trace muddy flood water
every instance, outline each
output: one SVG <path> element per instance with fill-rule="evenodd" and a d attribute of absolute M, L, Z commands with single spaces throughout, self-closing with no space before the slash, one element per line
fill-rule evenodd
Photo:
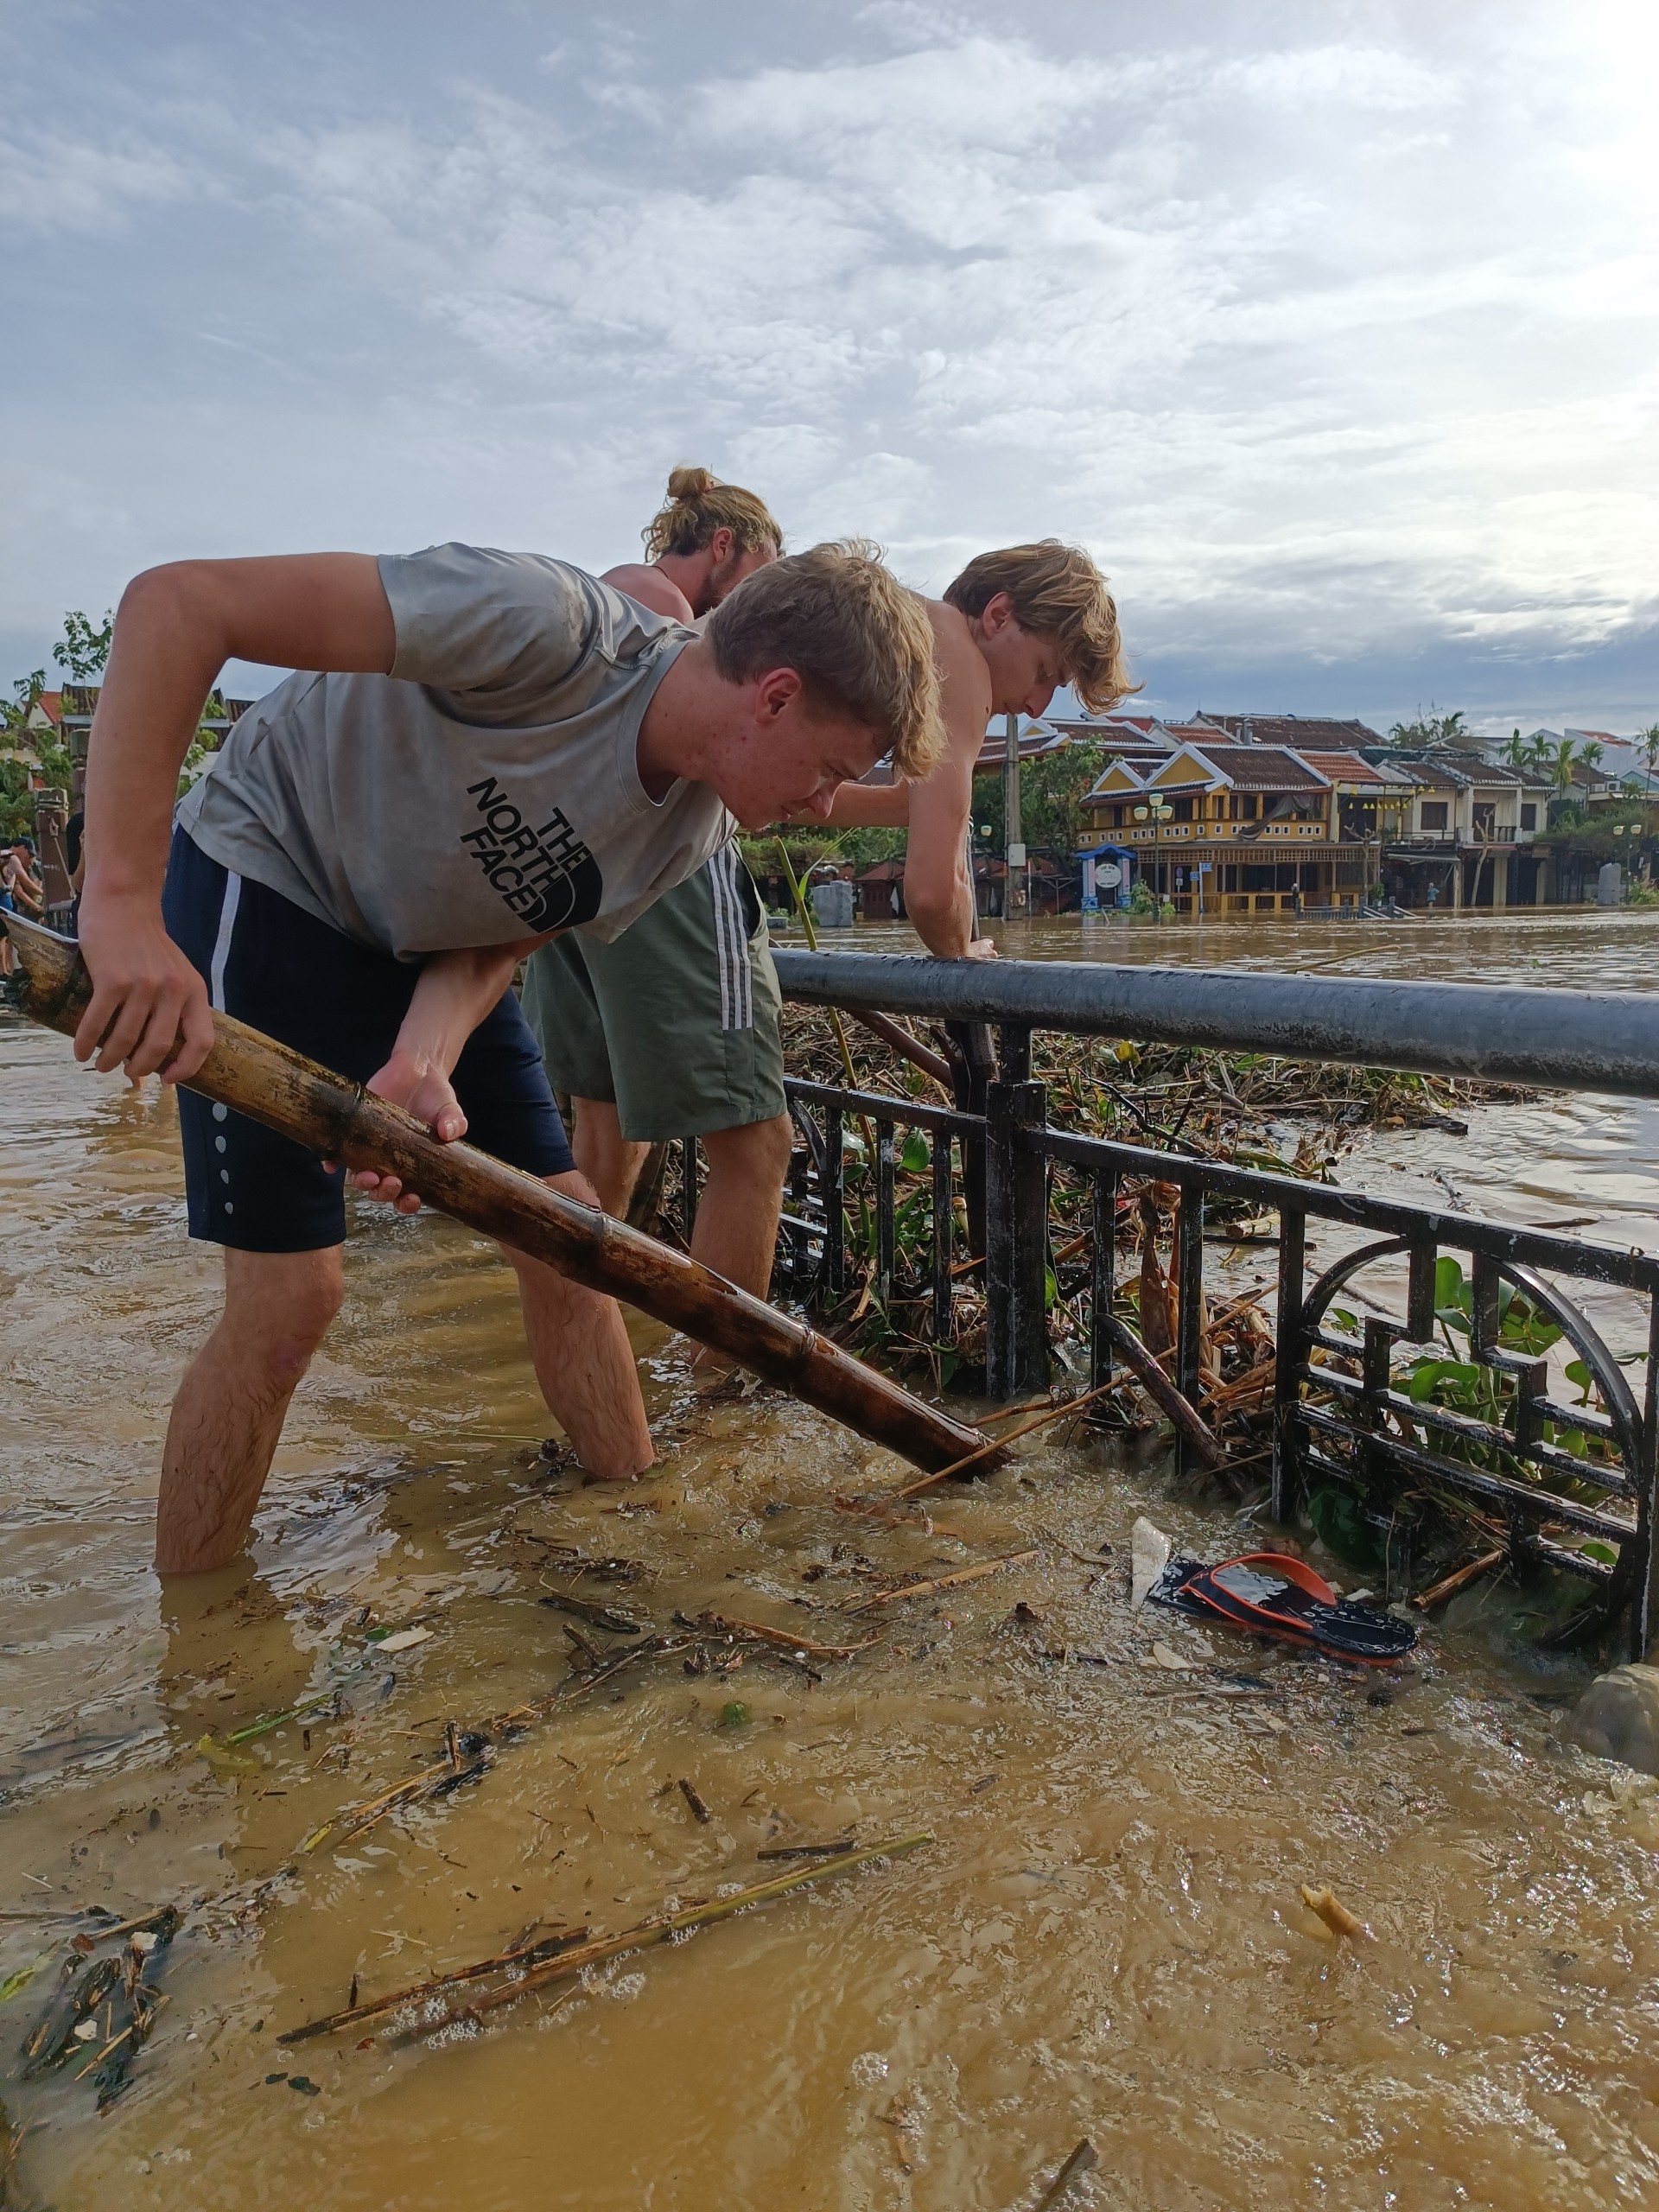
<path fill-rule="evenodd" d="M 1659 2203 L 1659 1794 L 1560 1744 L 1556 1724 L 1589 1672 L 1516 1640 L 1496 1585 L 1458 1600 L 1399 1678 L 1379 1681 L 1128 1607 L 1129 1529 L 1144 1512 L 1193 1551 L 1243 1548 L 1258 1522 L 1182 1501 L 1161 1458 L 1039 1436 L 991 1481 L 938 1503 L 933 1534 L 848 1520 L 833 1496 L 900 1480 L 898 1463 L 776 1395 L 697 1396 L 679 1345 L 635 1325 L 663 1465 L 629 1492 L 578 1487 L 537 1456 L 546 1431 L 505 1267 L 466 1230 L 359 1208 L 347 1255 L 348 1306 L 295 1406 L 247 1563 L 163 1590 L 149 1566 L 160 1446 L 172 1386 L 213 1311 L 216 1257 L 187 1241 L 172 1102 L 77 1070 L 65 1040 L 0 1021 L 0 2096 L 21 2139 L 9 2202 L 60 2208 L 1032 2208 L 1081 2137 L 1100 2154 L 1068 2206 L 1592 2209 Z M 1344 1156 L 1344 1182 L 1659 1249 L 1659 1108 L 1600 1098 L 1478 1108 L 1467 1138 L 1385 1132 Z M 858 1642 L 864 1565 L 925 1577 L 1026 1550 L 1028 1562 L 877 1616 L 881 1643 L 810 1678 L 781 1661 L 692 1679 L 673 1660 L 556 1705 L 466 1788 L 302 1850 L 320 1827 L 445 1757 L 445 1733 L 543 1698 L 569 1672 L 568 1617 L 538 1602 L 556 1585 L 661 1624 L 709 1606 L 830 1643 Z M 1650 988 L 1659 922 L 1548 916 L 1463 925 L 1147 929 L 1070 921 L 1008 932 L 1008 951 Z M 537 1925 L 607 1931 L 807 1861 L 756 1859 L 762 1847 L 926 1831 L 922 1848 L 538 1993 L 433 2045 L 398 2018 L 287 2050 L 275 2037 L 310 2018 L 499 1951 Z M 90 1905 L 124 1917 L 169 1902 L 188 1910 L 154 1971 L 168 1999 L 124 2094 L 102 2115 L 78 2062 L 26 2081 L 21 2052 Z M 1300 1885 L 1332 1885 L 1372 1934 L 1338 1944 L 1300 1902 Z M 343 1710 L 221 1747 L 240 1728 L 339 1687 Z M 1617 1351 L 1636 1343 L 1641 1319 L 1606 1293 L 1583 1300 Z M 631 1581 L 582 1576 L 563 1548 L 639 1564 Z M 898 949 L 903 931 L 860 931 L 861 948 Z M 388 1652 L 368 1631 L 428 1630 Z"/>

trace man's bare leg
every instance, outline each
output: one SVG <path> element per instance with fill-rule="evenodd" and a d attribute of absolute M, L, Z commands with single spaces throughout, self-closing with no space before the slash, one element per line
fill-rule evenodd
<path fill-rule="evenodd" d="M 166 1439 L 158 1506 L 156 1567 L 162 1574 L 199 1573 L 224 1566 L 243 1548 L 292 1396 L 344 1297 L 340 1246 L 294 1255 L 225 1251 L 225 1303 L 219 1324 L 188 1369 L 174 1402 Z"/>
<path fill-rule="evenodd" d="M 618 1112 L 614 1101 L 573 1098 L 575 1125 L 572 1150 L 578 1168 L 588 1181 L 605 1211 L 617 1219 L 625 1219 L 640 1172 L 652 1149 L 651 1144 L 626 1140 L 621 1134 Z"/>
<path fill-rule="evenodd" d="M 543 1395 L 588 1474 L 605 1479 L 628 1479 L 652 1465 L 655 1456 L 647 1426 L 634 1360 L 620 1309 L 612 1299 L 573 1282 L 546 1264 L 503 1248 L 518 1276 L 526 1332 Z M 596 1194 L 582 1175 L 569 1173 L 546 1179 L 551 1189 L 592 1205 Z"/>
<path fill-rule="evenodd" d="M 692 1257 L 763 1300 L 769 1287 L 785 1181 L 791 1148 L 791 1127 L 788 1115 L 704 1135 L 701 1140 L 709 1164 L 708 1179 L 699 1200 L 691 1247 Z"/>

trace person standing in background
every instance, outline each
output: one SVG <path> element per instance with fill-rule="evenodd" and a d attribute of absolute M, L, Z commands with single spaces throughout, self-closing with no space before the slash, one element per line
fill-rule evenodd
<path fill-rule="evenodd" d="M 551 942 L 530 959 L 522 1000 L 556 1091 L 574 1103 L 574 1157 L 611 1214 L 624 1218 L 652 1145 L 686 1136 L 701 1139 L 709 1169 L 690 1244 L 697 1261 L 758 1296 L 766 1296 L 791 1136 L 783 1088 L 780 997 L 761 902 L 734 840 L 607 944 L 579 930 Z M 759 496 L 695 467 L 673 471 L 664 505 L 642 534 L 648 560 L 607 569 L 601 580 L 654 613 L 686 624 L 700 620 L 782 551 L 781 529 Z"/>

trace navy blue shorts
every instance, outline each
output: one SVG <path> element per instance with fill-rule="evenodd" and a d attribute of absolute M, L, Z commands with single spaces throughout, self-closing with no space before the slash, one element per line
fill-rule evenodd
<path fill-rule="evenodd" d="M 231 874 L 175 830 L 162 901 L 167 931 L 207 983 L 213 1005 L 355 1082 L 365 1082 L 389 1059 L 421 969 L 355 943 L 254 879 Z M 321 1249 L 344 1242 L 345 1176 L 325 1169 L 319 1156 L 258 1123 L 181 1087 L 179 1099 L 191 1236 L 243 1250 L 278 1253 Z M 451 1078 L 467 1122 L 467 1141 L 515 1167 L 543 1179 L 575 1166 L 541 1055 L 511 989 L 469 1038 Z"/>

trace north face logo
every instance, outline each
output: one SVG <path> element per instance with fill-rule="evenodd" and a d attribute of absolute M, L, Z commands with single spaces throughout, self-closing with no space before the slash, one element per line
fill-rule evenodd
<path fill-rule="evenodd" d="M 601 902 L 604 878 L 596 860 L 556 807 L 542 828 L 531 828 L 492 775 L 467 790 L 476 801 L 481 826 L 461 836 L 490 882 L 531 935 L 571 927 L 594 918 Z"/>

